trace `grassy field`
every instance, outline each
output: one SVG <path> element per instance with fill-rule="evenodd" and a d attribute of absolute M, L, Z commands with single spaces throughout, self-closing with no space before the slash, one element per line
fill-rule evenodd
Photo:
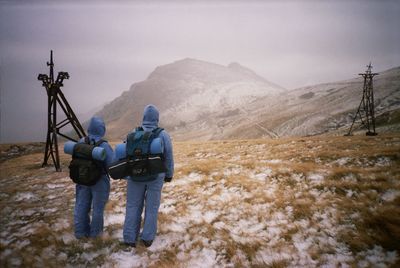
<path fill-rule="evenodd" d="M 0 267 L 27 266 L 53 267 L 68 266 L 141 267 L 384 267 L 400 267 L 400 133 L 373 137 L 360 136 L 346 137 L 315 137 L 268 140 L 245 140 L 202 142 L 174 142 L 176 170 L 173 182 L 164 185 L 159 218 L 158 236 L 150 248 L 139 247 L 129 252 L 124 251 L 120 244 L 125 211 L 126 181 L 112 181 L 110 198 L 105 211 L 105 233 L 101 238 L 76 241 L 73 235 L 72 219 L 74 203 L 74 185 L 68 176 L 69 155 L 61 155 L 63 172 L 55 173 L 53 167 L 41 168 L 43 153 L 33 153 L 7 159 L 1 162 L 0 214 Z"/>

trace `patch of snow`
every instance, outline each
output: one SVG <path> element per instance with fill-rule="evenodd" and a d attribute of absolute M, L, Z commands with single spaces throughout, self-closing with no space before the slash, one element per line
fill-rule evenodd
<path fill-rule="evenodd" d="M 31 243 L 30 240 L 22 240 L 24 241 L 19 241 L 17 245 L 18 250 L 19 249 L 22 249 L 23 248 Z"/>
<path fill-rule="evenodd" d="M 265 228 L 265 224 L 261 223 L 256 223 L 258 224 L 255 224 L 249 227 L 247 231 L 250 233 L 254 233 L 255 234 L 261 231 Z"/>
<path fill-rule="evenodd" d="M 226 224 L 224 222 L 218 221 L 220 222 L 215 222 L 213 225 L 215 229 L 219 230 L 224 229 Z"/>
<path fill-rule="evenodd" d="M 58 260 L 62 261 L 66 261 L 68 257 L 68 255 L 66 253 L 62 252 L 58 254 L 57 259 Z"/>
<path fill-rule="evenodd" d="M 224 171 L 223 173 L 225 176 L 236 175 L 240 174 L 241 170 L 241 168 L 230 168 L 225 170 Z"/>
<path fill-rule="evenodd" d="M 283 161 L 280 159 L 272 159 L 268 160 L 265 160 L 259 161 L 263 163 L 274 164 L 282 163 Z"/>
<path fill-rule="evenodd" d="M 158 235 L 154 241 L 154 242 L 151 247 L 147 248 L 150 250 L 148 251 L 155 252 L 162 251 L 166 249 L 171 248 L 174 243 L 181 242 L 182 236 L 179 234 L 170 233 L 166 234 Z"/>
<path fill-rule="evenodd" d="M 87 242 L 83 244 L 83 249 L 86 251 L 92 247 L 93 245 L 92 246 L 91 242 Z"/>
<path fill-rule="evenodd" d="M 111 237 L 115 238 L 116 239 L 121 239 L 119 238 L 123 237 L 123 230 L 122 228 L 118 228 L 118 229 L 113 231 L 111 235 Z"/>
<path fill-rule="evenodd" d="M 214 211 L 208 211 L 204 214 L 203 218 L 205 222 L 210 223 L 216 218 L 219 214 Z"/>
<path fill-rule="evenodd" d="M 321 192 L 314 188 L 309 191 L 310 195 L 315 196 L 313 197 L 318 198 L 321 194 Z"/>
<path fill-rule="evenodd" d="M 50 195 L 46 197 L 50 200 L 51 200 L 56 198 L 60 196 L 52 195 Z"/>
<path fill-rule="evenodd" d="M 321 259 L 322 262 L 323 260 L 323 264 L 322 267 L 352 267 L 347 263 L 351 262 L 350 263 L 354 261 L 354 257 L 353 257 L 351 252 L 346 247 L 342 245 L 338 245 L 335 249 L 335 253 L 333 254 L 322 254 Z"/>
<path fill-rule="evenodd" d="M 285 210 L 287 213 L 288 217 L 291 217 L 293 214 L 293 207 L 291 206 L 287 206 L 286 208 L 285 206 Z"/>
<path fill-rule="evenodd" d="M 60 188 L 65 187 L 63 184 L 46 184 L 46 187 L 50 189 Z"/>
<path fill-rule="evenodd" d="M 19 211 L 18 215 L 20 216 L 29 217 L 36 213 L 36 211 L 32 209 L 26 209 L 28 210 L 23 210 Z"/>
<path fill-rule="evenodd" d="M 122 268 L 145 267 L 149 266 L 149 259 L 147 256 L 143 256 L 135 253 L 136 252 L 128 252 L 120 251 L 118 252 L 112 253 L 109 257 L 109 259 L 116 265 L 110 265 L 110 266 Z"/>
<path fill-rule="evenodd" d="M 318 183 L 320 183 L 324 181 L 324 176 L 322 174 L 312 173 L 314 174 L 309 174 L 308 177 L 309 180 L 311 180 L 311 182 Z"/>
<path fill-rule="evenodd" d="M 387 157 L 379 157 L 376 162 L 376 164 L 377 166 L 386 167 L 391 165 L 391 159 Z"/>
<path fill-rule="evenodd" d="M 59 219 L 56 223 L 52 225 L 51 229 L 57 232 L 61 231 L 61 230 L 69 228 L 72 225 L 70 224 L 68 219 Z"/>
<path fill-rule="evenodd" d="M 30 192 L 21 192 L 23 193 L 18 193 L 15 197 L 15 201 L 29 200 L 36 200 L 38 199 L 35 194 L 34 194 Z"/>
<path fill-rule="evenodd" d="M 173 222 L 169 224 L 166 226 L 165 227 L 166 230 L 169 230 L 173 232 L 179 232 L 184 233 L 187 231 L 187 227 L 186 224 L 183 223 L 181 219 L 179 222 Z"/>
<path fill-rule="evenodd" d="M 292 174 L 291 177 L 294 180 L 299 183 L 303 183 L 305 179 L 305 178 L 304 174 L 300 173 L 294 173 L 296 174 Z"/>
<path fill-rule="evenodd" d="M 263 249 L 259 249 L 255 255 L 255 259 L 254 262 L 258 264 L 265 265 L 271 265 L 274 263 L 283 261 L 287 260 L 288 261 L 292 259 L 292 253 L 283 251 L 274 251 L 273 249 L 269 248 L 261 248 Z"/>
<path fill-rule="evenodd" d="M 203 220 L 202 209 L 201 210 L 202 207 L 198 205 L 194 206 L 189 206 L 188 209 L 191 213 L 190 213 L 188 218 L 190 222 L 192 222 L 196 224 L 198 224 L 202 223 Z"/>
<path fill-rule="evenodd" d="M 14 257 L 10 259 L 10 261 L 11 265 L 16 267 L 20 267 L 22 263 L 22 260 L 19 258 Z"/>
<path fill-rule="evenodd" d="M 241 264 L 242 267 L 249 267 L 251 266 L 249 261 L 247 257 L 242 250 L 238 249 L 237 249 L 234 256 L 233 257 L 233 261 Z"/>
<path fill-rule="evenodd" d="M 343 157 L 341 158 L 340 158 L 333 162 L 334 164 L 338 164 L 339 166 L 343 166 L 350 162 L 353 159 L 349 157 Z"/>
<path fill-rule="evenodd" d="M 159 212 L 163 213 L 168 214 L 175 211 L 175 207 L 171 205 L 165 204 L 167 203 L 162 202 L 159 209 Z"/>
<path fill-rule="evenodd" d="M 54 207 L 54 208 L 47 209 L 43 208 L 42 207 L 41 212 L 43 212 L 47 214 L 54 213 L 58 211 L 58 209 Z"/>
<path fill-rule="evenodd" d="M 85 259 L 90 262 L 94 259 L 98 257 L 101 253 L 102 252 L 83 252 L 85 253 L 81 254 L 81 256 L 84 260 Z"/>
<path fill-rule="evenodd" d="M 217 265 L 216 259 L 217 255 L 216 251 L 212 249 L 204 248 L 200 250 L 199 249 L 195 249 L 190 252 L 190 256 L 191 256 L 189 263 L 188 262 L 187 267 L 192 267 L 205 268 L 216 267 Z"/>
<path fill-rule="evenodd" d="M 63 244 L 68 244 L 75 240 L 75 237 L 70 233 L 65 233 L 61 236 L 61 240 L 65 243 Z"/>
<path fill-rule="evenodd" d="M 232 160 L 230 161 L 237 161 L 241 159 L 241 156 L 240 155 L 236 155 L 230 159 Z"/>
<path fill-rule="evenodd" d="M 185 176 L 181 178 L 174 180 L 172 180 L 171 185 L 174 186 L 181 186 L 192 183 L 192 182 L 196 182 L 201 180 L 202 179 L 202 175 L 198 173 L 193 172 L 186 176 Z"/>
<path fill-rule="evenodd" d="M 355 175 L 352 173 L 347 175 L 343 177 L 342 176 L 342 180 L 349 181 L 347 182 L 357 183 L 357 179 Z"/>
<path fill-rule="evenodd" d="M 356 192 L 351 190 L 351 189 L 347 190 L 346 191 L 346 197 L 351 198 Z"/>
<path fill-rule="evenodd" d="M 119 213 L 117 214 L 106 214 L 104 221 L 105 226 L 116 224 L 123 224 L 125 219 L 125 214 Z"/>
<path fill-rule="evenodd" d="M 396 251 L 391 251 L 385 252 L 381 246 L 379 246 L 375 245 L 374 248 L 368 250 L 357 254 L 358 257 L 363 258 L 362 260 L 358 262 L 358 266 L 361 267 L 387 267 L 389 263 L 390 264 L 392 265 L 396 263 L 397 262 L 399 258 Z"/>
<path fill-rule="evenodd" d="M 269 177 L 270 177 L 272 173 L 272 169 L 271 169 L 268 168 L 263 170 L 259 173 L 255 174 L 251 174 L 250 177 L 257 180 L 265 182 L 264 181 Z"/>
<path fill-rule="evenodd" d="M 389 202 L 393 201 L 398 197 L 400 196 L 400 191 L 391 189 L 382 194 L 381 199 L 387 202 Z"/>

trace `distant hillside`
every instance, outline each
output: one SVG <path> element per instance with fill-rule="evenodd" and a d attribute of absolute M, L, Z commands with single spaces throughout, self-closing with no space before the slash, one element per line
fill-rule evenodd
<path fill-rule="evenodd" d="M 264 79 L 252 71 L 236 63 L 224 66 L 192 59 L 185 59 L 170 64 L 157 67 L 146 80 L 133 84 L 129 90 L 105 106 L 98 114 L 106 120 L 108 136 L 112 138 L 120 138 L 125 136 L 128 131 L 132 129 L 141 122 L 143 109 L 149 102 L 154 104 L 161 110 L 161 122 L 162 126 L 173 132 L 178 131 L 186 131 L 188 126 L 193 125 L 199 132 L 194 136 L 209 140 L 219 128 L 218 122 L 225 117 L 235 116 L 245 106 L 259 98 L 276 95 L 285 91 L 285 89 Z M 208 119 L 207 123 L 199 127 L 198 123 Z"/>
<path fill-rule="evenodd" d="M 251 127 L 255 121 L 262 127 L 267 128 L 274 132 L 280 136 L 300 136 L 320 134 L 330 132 L 338 132 L 342 134 L 347 131 L 353 119 L 361 100 L 363 87 L 363 79 L 360 77 L 354 79 L 332 83 L 328 83 L 305 87 L 286 92 L 273 101 L 267 98 L 261 99 L 254 103 L 254 107 L 260 107 L 252 110 L 249 116 L 253 121 L 231 132 L 230 136 L 235 137 L 239 136 L 243 127 Z M 374 93 L 378 128 L 381 127 L 381 131 L 391 130 L 392 131 L 400 131 L 400 122 L 399 118 L 400 106 L 400 66 L 383 72 L 374 78 Z M 264 103 L 269 103 L 268 107 Z"/>
<path fill-rule="evenodd" d="M 292 136 L 303 136 L 334 132 L 342 134 L 346 131 L 361 100 L 363 81 L 360 77 L 348 80 L 305 87 L 289 91 L 261 77 L 251 70 L 235 62 L 225 66 L 192 59 L 184 59 L 173 63 L 157 67 L 146 80 L 133 84 L 129 90 L 105 106 L 98 114 L 106 120 L 108 136 L 113 139 L 120 139 L 141 122 L 143 109 L 149 103 L 155 104 L 161 111 L 161 126 L 167 129 L 176 140 L 198 140 Z M 377 120 L 380 131 L 400 131 L 400 66 L 380 73 L 374 80 L 374 86 Z"/>

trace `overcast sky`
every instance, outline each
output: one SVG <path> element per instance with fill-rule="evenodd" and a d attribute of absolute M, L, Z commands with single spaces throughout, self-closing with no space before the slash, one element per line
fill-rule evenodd
<path fill-rule="evenodd" d="M 187 1 L 122 1 L 117 4 L 110 2 L 88 1 L 56 2 L 35 1 L 34 5 L 27 1 L 0 1 L 0 78 L 1 101 L 0 142 L 35 141 L 45 140 L 46 129 L 47 97 L 37 78 L 38 73 L 48 73 L 47 64 L 50 48 L 54 50 L 56 71 L 69 71 L 71 78 L 65 81 L 63 91 L 77 114 L 86 114 L 118 96 L 135 82 L 144 80 L 155 67 L 188 57 L 226 65 L 232 62 L 237 62 L 255 71 L 266 79 L 289 89 L 317 83 L 333 81 L 355 77 L 371 60 L 376 72 L 400 65 L 400 1 L 205 1 L 201 2 Z"/>

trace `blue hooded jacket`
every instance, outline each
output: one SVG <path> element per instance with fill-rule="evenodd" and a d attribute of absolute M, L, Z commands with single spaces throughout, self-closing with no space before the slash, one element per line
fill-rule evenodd
<path fill-rule="evenodd" d="M 93 116 L 90 121 L 90 123 L 88 129 L 88 136 L 91 142 L 92 141 L 97 142 L 104 137 L 106 130 L 105 124 L 102 118 L 95 116 Z M 112 163 L 113 159 L 113 151 L 111 147 L 107 142 L 104 142 L 98 145 L 106 150 L 106 158 L 104 161 L 105 167 L 107 167 Z M 84 142 L 84 139 L 81 139 L 80 142 Z"/>
<path fill-rule="evenodd" d="M 164 175 L 164 172 L 158 175 L 167 178 L 172 178 L 174 173 L 174 167 L 173 152 L 172 145 L 170 137 L 164 129 L 159 135 L 163 142 L 164 146 L 164 157 L 165 157 L 164 161 L 166 168 L 167 166 L 167 170 Z M 143 129 L 147 131 L 148 130 L 152 130 L 158 127 L 159 119 L 159 111 L 154 105 L 150 104 L 145 107 L 143 116 L 142 125 Z"/>

